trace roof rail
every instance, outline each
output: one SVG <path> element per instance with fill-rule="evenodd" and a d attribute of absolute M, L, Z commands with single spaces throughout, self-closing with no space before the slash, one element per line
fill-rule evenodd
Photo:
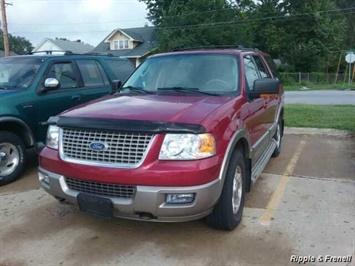
<path fill-rule="evenodd" d="M 31 55 L 39 53 L 46 53 L 48 55 L 52 55 L 54 51 L 55 52 L 64 52 L 65 55 L 70 54 L 74 54 L 70 51 L 56 50 L 43 50 L 41 51 L 36 51 L 28 52 L 27 55 Z"/>
<path fill-rule="evenodd" d="M 111 53 L 106 53 L 92 52 L 87 52 L 89 53 L 84 53 L 84 55 L 93 55 L 104 56 L 108 56 L 112 57 L 115 56 Z M 118 55 L 117 57 L 119 57 Z"/>
<path fill-rule="evenodd" d="M 244 47 L 241 45 L 212 45 L 208 46 L 198 46 L 194 47 L 180 48 L 175 49 L 172 51 L 183 51 L 192 50 L 209 49 L 234 49 L 243 50 L 260 51 L 256 48 L 250 48 Z"/>

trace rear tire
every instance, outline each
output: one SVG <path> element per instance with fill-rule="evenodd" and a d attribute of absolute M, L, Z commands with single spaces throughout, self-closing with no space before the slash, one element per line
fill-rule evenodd
<path fill-rule="evenodd" d="M 273 137 L 275 141 L 276 139 L 277 145 L 272 155 L 272 157 L 276 157 L 281 153 L 282 139 L 283 134 L 282 125 L 282 121 L 281 118 L 278 122 L 277 129 L 274 136 Z"/>
<path fill-rule="evenodd" d="M 238 226 L 242 219 L 242 215 L 244 206 L 245 193 L 246 185 L 246 171 L 245 160 L 241 150 L 237 149 L 233 152 L 230 160 L 224 182 L 222 193 L 220 198 L 212 213 L 206 217 L 206 221 L 208 225 L 217 229 L 232 231 Z"/>
<path fill-rule="evenodd" d="M 23 142 L 17 135 L 7 131 L 0 131 L 0 184 L 1 186 L 12 182 L 19 178 L 23 171 L 26 159 L 26 151 L 25 146 Z"/>

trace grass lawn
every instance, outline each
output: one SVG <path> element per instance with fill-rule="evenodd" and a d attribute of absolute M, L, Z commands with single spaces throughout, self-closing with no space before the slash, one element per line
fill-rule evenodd
<path fill-rule="evenodd" d="M 349 85 L 347 83 L 339 84 L 332 84 L 326 83 L 328 84 L 305 84 L 307 85 L 298 84 L 284 85 L 285 92 L 286 91 L 299 91 L 302 87 L 306 87 L 310 90 L 342 90 L 349 89 Z M 355 84 L 353 82 L 352 87 L 353 90 L 355 85 Z"/>
<path fill-rule="evenodd" d="M 338 129 L 345 130 L 349 130 L 355 133 L 355 106 L 349 105 L 314 105 L 294 104 L 290 104 L 285 106 L 285 111 L 284 116 L 285 122 L 285 126 L 292 127 L 301 127 L 324 128 Z"/>

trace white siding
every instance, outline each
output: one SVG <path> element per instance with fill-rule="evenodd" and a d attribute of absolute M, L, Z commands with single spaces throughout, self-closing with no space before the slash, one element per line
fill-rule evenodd
<path fill-rule="evenodd" d="M 50 41 L 48 40 L 47 39 L 44 43 L 34 49 L 33 52 L 40 51 L 51 51 L 55 50 L 58 51 L 58 50 L 62 51 L 62 49 L 61 49 Z M 52 54 L 61 54 L 65 51 L 61 52 L 55 52 Z"/>

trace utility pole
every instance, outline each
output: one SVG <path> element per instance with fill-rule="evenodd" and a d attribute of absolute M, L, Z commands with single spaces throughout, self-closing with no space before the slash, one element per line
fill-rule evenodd
<path fill-rule="evenodd" d="M 3 30 L 4 48 L 4 56 L 6 57 L 10 55 L 9 45 L 8 36 L 7 24 L 6 13 L 6 7 L 7 5 L 11 5 L 13 4 L 9 4 L 5 3 L 5 0 L 0 0 L 2 17 L 2 26 Z"/>

